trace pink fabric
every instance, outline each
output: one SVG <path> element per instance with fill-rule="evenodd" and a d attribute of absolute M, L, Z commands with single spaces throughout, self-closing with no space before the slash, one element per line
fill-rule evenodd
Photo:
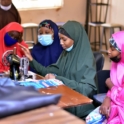
<path fill-rule="evenodd" d="M 117 45 L 121 50 L 121 58 L 120 62 L 116 63 L 112 62 L 111 70 L 110 75 L 111 80 L 114 85 L 111 90 L 108 91 L 107 96 L 111 98 L 111 110 L 109 118 L 107 124 L 124 124 L 124 106 L 123 108 L 124 104 L 124 31 L 119 31 L 121 32 L 118 32 L 112 35 L 112 36 L 117 44 Z"/>
<path fill-rule="evenodd" d="M 118 87 L 114 86 L 111 90 L 110 96 L 111 100 L 111 107 L 110 114 L 107 124 L 124 124 L 124 87 Z"/>

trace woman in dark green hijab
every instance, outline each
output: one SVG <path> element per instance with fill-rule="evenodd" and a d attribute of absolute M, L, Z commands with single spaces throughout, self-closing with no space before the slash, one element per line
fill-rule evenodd
<path fill-rule="evenodd" d="M 21 45 L 23 52 L 24 50 L 25 55 L 29 58 L 30 62 L 30 66 L 36 70 L 40 75 L 45 76 L 46 79 L 57 78 L 55 79 L 61 80 L 64 84 L 82 94 L 91 98 L 97 91 L 95 79 L 96 71 L 94 58 L 87 35 L 84 29 L 81 24 L 75 21 L 68 21 L 67 23 L 63 25 L 59 32 L 60 42 L 60 43 L 64 49 L 58 61 L 54 64 L 47 67 L 44 67 L 34 60 L 31 55 L 29 51 L 29 50 L 22 46 Z M 89 105 L 85 105 L 76 107 L 74 107 L 67 110 L 79 117 L 87 116 L 85 115 L 89 114 L 94 108 L 95 107 L 91 104 L 87 104 Z M 57 76 L 53 75 L 56 74 Z"/>

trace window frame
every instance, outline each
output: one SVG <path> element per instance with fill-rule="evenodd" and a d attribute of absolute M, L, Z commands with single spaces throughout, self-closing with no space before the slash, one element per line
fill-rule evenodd
<path fill-rule="evenodd" d="M 62 5 L 56 5 L 56 7 L 54 3 L 54 6 L 48 6 L 50 7 L 46 6 L 42 7 L 44 6 L 39 7 L 41 6 L 37 7 L 36 6 L 34 7 L 32 6 L 31 8 L 31 4 L 29 7 L 23 7 L 25 8 L 19 7 L 18 8 L 19 4 L 18 6 L 17 3 L 17 0 L 13 0 L 12 1 L 13 3 L 19 11 L 21 11 L 25 10 L 23 11 L 28 10 L 38 10 L 51 9 L 59 9 L 63 7 L 64 1 L 65 0 L 60 0 L 60 4 Z M 37 2 L 48 1 L 53 1 L 51 0 L 41 0 L 43 1 L 39 0 L 27 0 L 28 2 L 31 1 L 32 1 L 33 4 L 33 1 L 39 1 Z M 18 1 L 25 1 L 26 4 L 26 0 L 19 0 Z M 57 1 L 59 0 L 55 0 L 55 2 Z M 16 1 L 15 3 L 14 1 L 15 1 Z M 22 6 L 22 5 L 21 4 L 21 6 Z"/>

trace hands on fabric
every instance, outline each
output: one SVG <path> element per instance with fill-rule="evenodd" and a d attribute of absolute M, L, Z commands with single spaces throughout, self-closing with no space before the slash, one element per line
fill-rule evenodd
<path fill-rule="evenodd" d="M 44 78 L 44 79 L 48 80 L 46 79 L 55 79 L 55 75 L 53 74 L 49 74 L 51 73 L 47 74 L 46 74 Z"/>
<path fill-rule="evenodd" d="M 106 97 L 104 101 L 100 107 L 99 112 L 104 115 L 108 118 L 110 113 L 110 105 L 111 101 L 109 97 Z"/>
<path fill-rule="evenodd" d="M 30 52 L 29 49 L 18 43 L 18 44 L 21 48 L 25 55 L 29 60 L 30 61 L 34 60 L 33 59 L 33 57 L 32 57 Z"/>

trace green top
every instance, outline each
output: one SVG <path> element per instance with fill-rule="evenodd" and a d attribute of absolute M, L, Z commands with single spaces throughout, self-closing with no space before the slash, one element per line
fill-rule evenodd
<path fill-rule="evenodd" d="M 58 60 L 57 63 L 51 65 L 47 67 L 43 67 L 42 65 L 38 63 L 34 60 L 30 62 L 30 66 L 36 70 L 40 75 L 44 76 L 48 73 L 53 73 L 57 75 L 56 78 L 57 79 L 61 80 L 64 84 L 82 94 L 91 98 L 93 94 L 95 94 L 97 90 L 96 85 L 95 79 L 96 71 L 95 61 L 94 58 L 87 35 L 84 29 L 81 24 L 75 21 L 68 21 L 62 28 L 66 29 L 65 30 L 70 36 L 74 41 L 74 45 L 73 49 L 69 52 L 68 52 L 64 50 Z M 93 105 L 91 104 L 89 105 L 85 105 L 74 108 L 69 109 L 72 113 L 80 117 L 84 116 L 94 109 Z"/>

